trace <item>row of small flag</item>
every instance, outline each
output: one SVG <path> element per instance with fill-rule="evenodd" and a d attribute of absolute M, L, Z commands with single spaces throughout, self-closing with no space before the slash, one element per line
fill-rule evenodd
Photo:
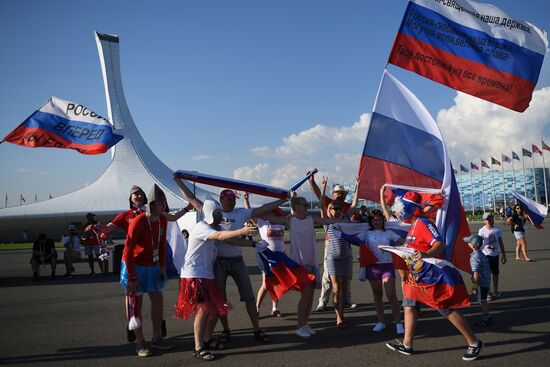
<path fill-rule="evenodd" d="M 484 167 L 490 169 L 492 165 L 497 165 L 502 166 L 502 162 L 508 163 L 512 163 L 512 160 L 516 160 L 520 161 L 519 155 L 513 151 L 511 157 L 505 154 L 501 154 L 501 162 L 492 156 L 490 166 L 485 160 L 481 160 L 481 167 Z M 543 156 L 543 150 L 550 151 L 550 146 L 546 144 L 543 140 L 541 140 L 542 146 L 542 151 L 537 145 L 532 144 L 532 150 L 530 151 L 522 147 L 522 156 L 532 158 L 532 154 L 537 153 Z M 470 168 L 460 164 L 460 171 L 463 172 L 468 173 L 470 169 L 476 171 L 480 171 L 480 166 L 470 161 Z M 458 173 L 456 169 L 453 168 L 454 172 Z"/>

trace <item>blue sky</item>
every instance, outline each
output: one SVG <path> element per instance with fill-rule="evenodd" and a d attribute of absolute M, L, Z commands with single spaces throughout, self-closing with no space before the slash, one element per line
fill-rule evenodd
<path fill-rule="evenodd" d="M 407 2 L 399 0 L 377 1 L 137 1 L 12 1 L 0 1 L 0 41 L 2 45 L 0 96 L 0 135 L 5 136 L 52 95 L 81 103 L 106 116 L 105 97 L 93 31 L 120 35 L 122 74 L 126 97 L 133 117 L 146 141 L 159 158 L 173 169 L 185 169 L 285 186 L 310 168 L 317 167 L 334 181 L 351 181 L 356 170 L 364 139 L 362 127 L 372 108 L 379 81 Z M 541 134 L 550 139 L 550 88 L 550 65 L 546 60 L 537 88 L 540 92 L 529 116 L 499 109 L 487 102 L 477 100 L 393 66 L 387 68 L 417 95 L 439 123 L 453 159 L 466 162 L 491 154 L 498 156 L 509 149 L 520 150 L 520 145 L 538 141 Z M 21 193 L 29 200 L 59 195 L 79 188 L 98 177 L 108 164 L 111 155 L 87 156 L 66 150 L 25 148 L 6 143 L 0 146 L 0 195 L 8 194 L 10 206 L 16 204 Z M 550 29 L 550 6 L 547 0 L 494 0 L 494 4 L 515 17 L 526 20 L 546 30 Z M 478 125 L 485 120 L 491 142 L 484 142 L 468 127 Z M 472 108 L 478 113 L 472 122 Z M 462 123 L 461 127 L 452 126 L 457 121 Z"/>

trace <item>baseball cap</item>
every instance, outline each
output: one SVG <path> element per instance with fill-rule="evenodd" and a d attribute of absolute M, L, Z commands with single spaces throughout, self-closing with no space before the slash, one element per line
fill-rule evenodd
<path fill-rule="evenodd" d="M 488 212 L 487 212 L 483 214 L 483 218 L 484 220 L 488 220 L 490 218 L 494 219 L 494 215 L 492 213 Z"/>
<path fill-rule="evenodd" d="M 347 192 L 345 193 L 349 192 L 349 191 L 345 189 L 343 185 L 337 184 L 335 185 L 334 186 L 332 190 L 333 194 L 335 192 Z"/>
<path fill-rule="evenodd" d="M 228 189 L 224 189 L 226 190 L 221 191 L 220 195 L 220 199 L 227 198 L 236 198 L 237 196 L 236 192 L 232 190 Z"/>
<path fill-rule="evenodd" d="M 464 241 L 472 244 L 476 247 L 481 247 L 482 243 L 482 237 L 478 235 L 470 235 L 472 236 L 462 238 Z"/>

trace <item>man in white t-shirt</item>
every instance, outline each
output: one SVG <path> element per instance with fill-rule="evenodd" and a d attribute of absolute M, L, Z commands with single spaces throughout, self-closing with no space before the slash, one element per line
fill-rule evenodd
<path fill-rule="evenodd" d="M 73 262 L 81 260 L 80 243 L 80 237 L 76 231 L 76 226 L 71 224 L 69 227 L 69 234 L 62 237 L 62 243 L 65 248 L 64 255 L 64 259 L 66 270 L 65 277 L 70 277 L 74 271 Z"/>
<path fill-rule="evenodd" d="M 255 339 L 265 343 L 270 341 L 264 330 L 260 329 L 259 324 L 259 316 L 255 301 L 255 295 L 251 283 L 247 268 L 242 257 L 242 248 L 227 243 L 219 242 L 218 251 L 216 261 L 214 265 L 214 273 L 220 288 L 226 297 L 226 282 L 228 277 L 231 276 L 237 286 L 241 300 L 246 306 L 247 311 L 253 327 L 253 334 Z M 220 194 L 220 202 L 222 209 L 222 220 L 220 225 L 223 230 L 234 230 L 242 228 L 249 219 L 261 216 L 271 211 L 288 200 L 286 199 L 280 199 L 257 208 L 235 208 L 236 202 L 236 193 L 232 190 L 223 190 Z M 174 180 L 178 185 L 187 201 L 193 205 L 198 212 L 201 212 L 203 204 L 183 182 L 182 180 L 174 177 Z M 230 329 L 226 315 L 220 318 L 223 328 L 223 330 L 219 338 L 220 342 L 225 344 L 230 338 Z"/>
<path fill-rule="evenodd" d="M 494 215 L 491 213 L 486 213 L 482 216 L 485 222 L 485 226 L 481 228 L 478 233 L 483 238 L 483 245 L 481 249 L 488 259 L 489 265 L 492 275 L 494 292 L 488 295 L 488 300 L 494 299 L 503 295 L 498 291 L 499 281 L 499 255 L 502 254 L 500 261 L 503 265 L 507 262 L 502 237 L 502 232 L 500 228 L 494 226 Z"/>

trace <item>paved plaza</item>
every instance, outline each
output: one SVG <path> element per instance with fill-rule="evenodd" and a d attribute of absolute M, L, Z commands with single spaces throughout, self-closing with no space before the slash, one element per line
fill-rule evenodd
<path fill-rule="evenodd" d="M 63 278 L 64 266 L 59 263 L 56 280 L 49 280 L 49 269 L 44 269 L 45 276 L 38 282 L 33 281 L 29 263 L 30 251 L 0 251 L 0 365 L 20 366 L 185 366 L 206 364 L 213 366 L 393 366 L 401 365 L 426 366 L 462 366 L 468 363 L 481 366 L 543 366 L 550 362 L 550 230 L 527 229 L 528 255 L 538 261 L 531 263 L 514 261 L 515 241 L 507 226 L 502 226 L 509 263 L 501 266 L 501 290 L 505 296 L 491 303 L 494 326 L 485 329 L 473 328 L 486 345 L 478 361 L 464 362 L 461 358 L 466 349 L 464 340 L 449 323 L 432 310 L 423 310 L 416 333 L 415 356 L 405 356 L 389 350 L 383 344 L 396 337 L 393 326 L 378 334 L 371 331 L 376 321 L 369 284 L 353 279 L 352 284 L 353 301 L 360 305 L 347 313 L 350 326 L 347 330 L 336 329 L 334 312 L 312 313 L 311 324 L 318 334 L 307 341 L 295 335 L 297 292 L 287 294 L 280 302 L 280 309 L 285 315 L 281 318 L 270 317 L 271 303 L 267 298 L 261 311 L 261 324 L 272 338 L 270 344 L 260 344 L 253 339 L 248 318 L 232 281 L 228 281 L 229 298 L 235 308 L 229 315 L 232 337 L 227 350 L 214 352 L 219 359 L 212 362 L 200 361 L 192 358 L 193 341 L 192 321 L 172 320 L 172 310 L 177 296 L 178 282 L 171 279 L 165 291 L 165 317 L 168 323 L 168 341 L 176 346 L 174 350 L 142 359 L 135 355 L 134 346 L 126 341 L 123 296 L 116 275 L 88 277 L 88 263 L 76 263 L 76 275 L 69 279 Z M 254 288 L 258 289 L 261 281 L 252 250 L 244 249 L 245 260 L 249 267 Z M 478 304 L 462 310 L 472 325 L 481 312 Z M 149 319 L 145 316 L 145 333 L 150 338 L 151 330 Z M 149 300 L 144 299 L 144 316 L 149 314 Z M 388 327 L 391 321 L 388 306 L 386 312 Z M 471 229 L 477 231 L 481 224 L 473 224 Z M 463 274 L 468 287 L 470 278 Z M 322 242 L 318 251 L 322 255 Z M 356 273 L 359 265 L 354 264 Z"/>

